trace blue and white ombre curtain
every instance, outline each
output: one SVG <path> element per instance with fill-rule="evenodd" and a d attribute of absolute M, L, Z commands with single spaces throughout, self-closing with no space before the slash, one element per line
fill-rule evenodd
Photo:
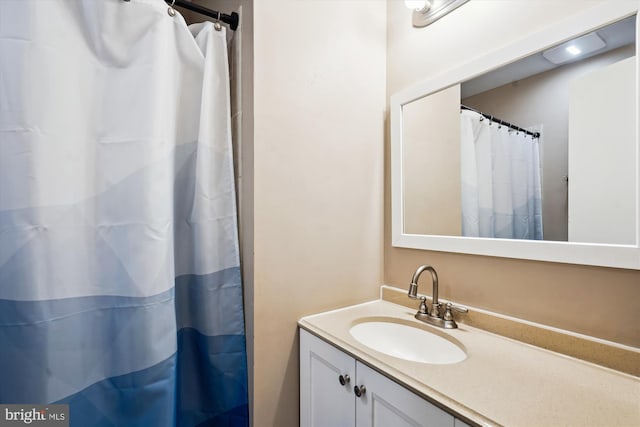
<path fill-rule="evenodd" d="M 230 128 L 229 83 L 225 30 L 218 31 L 209 23 L 187 27 L 181 15 L 170 16 L 163 0 L 2 0 L 0 7 L 0 403 L 38 404 L 69 403 L 71 426 L 248 426 L 247 368 Z"/>

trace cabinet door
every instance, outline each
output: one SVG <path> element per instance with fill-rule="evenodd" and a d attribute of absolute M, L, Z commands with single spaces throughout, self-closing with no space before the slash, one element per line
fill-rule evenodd
<path fill-rule="evenodd" d="M 454 427 L 454 417 L 368 367 L 358 362 L 357 367 L 357 387 L 365 386 L 365 393 L 356 398 L 356 427 L 362 427 L 442 427 Z"/>
<path fill-rule="evenodd" d="M 306 427 L 350 427 L 355 425 L 355 407 L 353 387 L 356 372 L 354 359 L 300 328 L 300 425 Z M 340 375 L 344 380 L 344 386 L 340 381 Z"/>

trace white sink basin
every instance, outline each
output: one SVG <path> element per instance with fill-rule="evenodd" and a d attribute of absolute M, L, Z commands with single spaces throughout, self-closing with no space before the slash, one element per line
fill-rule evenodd
<path fill-rule="evenodd" d="M 387 321 L 367 321 L 351 327 L 350 334 L 362 344 L 376 351 L 398 358 L 410 361 L 434 364 L 451 364 L 463 361 L 467 357 L 462 348 L 450 341 L 434 333 L 415 327 L 406 324 Z"/>

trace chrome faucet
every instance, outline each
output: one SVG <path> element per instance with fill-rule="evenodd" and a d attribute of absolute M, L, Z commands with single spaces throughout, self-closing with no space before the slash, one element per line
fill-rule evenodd
<path fill-rule="evenodd" d="M 411 280 L 408 293 L 409 298 L 416 299 L 420 298 L 420 305 L 418 311 L 415 316 L 416 319 L 436 326 L 448 329 L 458 328 L 453 316 L 453 310 L 467 314 L 467 308 L 456 306 L 450 303 L 446 303 L 444 315 L 441 312 L 441 305 L 438 296 L 438 277 L 434 268 L 428 265 L 422 265 L 416 269 Z M 421 274 L 426 270 L 430 271 L 432 278 L 432 299 L 431 310 L 428 309 L 425 296 L 418 297 L 417 293 L 418 287 L 418 281 Z"/>

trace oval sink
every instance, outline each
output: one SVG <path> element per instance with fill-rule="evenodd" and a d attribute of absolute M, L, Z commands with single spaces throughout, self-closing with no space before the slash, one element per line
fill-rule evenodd
<path fill-rule="evenodd" d="M 362 344 L 372 349 L 391 356 L 411 361 L 434 364 L 454 364 L 466 359 L 466 353 L 457 345 L 442 337 L 419 328 L 400 323 L 380 321 L 368 321 L 353 326 L 350 330 L 351 335 Z"/>

